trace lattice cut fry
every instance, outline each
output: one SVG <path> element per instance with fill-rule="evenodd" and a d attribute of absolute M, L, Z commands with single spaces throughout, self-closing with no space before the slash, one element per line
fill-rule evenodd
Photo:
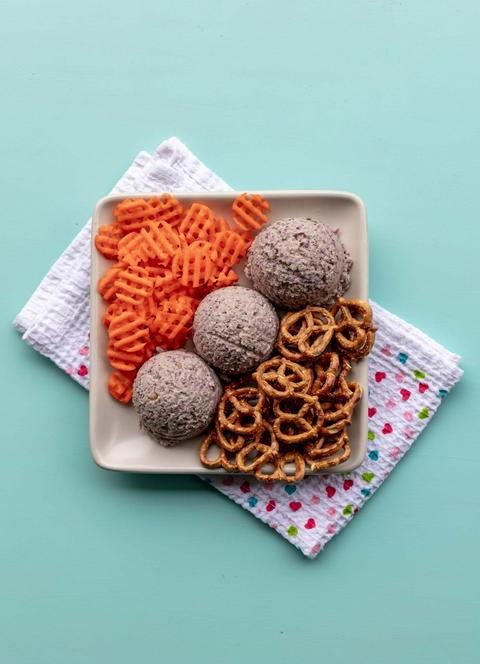
<path fill-rule="evenodd" d="M 187 212 L 179 227 L 179 231 L 184 235 L 189 244 L 198 240 L 208 240 L 208 235 L 212 233 L 215 225 L 215 221 L 213 213 L 207 206 L 199 203 L 193 203 Z"/>
<path fill-rule="evenodd" d="M 224 218 L 220 217 L 215 217 L 212 224 L 209 228 L 207 234 L 207 240 L 213 244 L 218 234 L 227 231 L 231 230 L 229 224 Z"/>
<path fill-rule="evenodd" d="M 140 233 L 141 232 L 133 231 L 122 237 L 118 244 L 118 259 L 127 265 L 135 266 L 141 263 L 146 263 L 149 259 L 149 253 L 145 245 L 144 240 Z"/>
<path fill-rule="evenodd" d="M 143 268 L 138 266 L 129 266 L 119 271 L 115 284 L 118 299 L 133 305 L 137 305 L 152 294 L 153 290 L 153 279 L 148 276 L 148 272 Z"/>
<path fill-rule="evenodd" d="M 149 201 L 139 198 L 126 199 L 117 204 L 114 209 L 113 214 L 118 224 L 125 234 L 134 231 L 138 231 L 150 222 L 157 220 L 156 213 Z"/>
<path fill-rule="evenodd" d="M 247 240 L 232 230 L 229 230 L 218 233 L 213 246 L 216 253 L 215 263 L 220 267 L 232 267 L 238 263 L 241 258 L 245 257 L 248 251 L 250 244 Z"/>
<path fill-rule="evenodd" d="M 104 275 L 104 276 L 99 279 L 97 288 L 100 294 L 106 302 L 110 303 L 115 299 L 117 287 L 116 286 L 116 281 L 121 271 L 125 269 L 126 266 L 122 263 L 116 263 L 110 267 Z"/>
<path fill-rule="evenodd" d="M 157 260 L 165 264 L 181 249 L 181 240 L 178 232 L 167 223 L 163 221 L 155 224 L 151 224 L 146 228 L 141 229 L 140 234 L 143 240 L 145 251 L 150 259 Z"/>
<path fill-rule="evenodd" d="M 211 257 L 213 248 L 210 242 L 202 241 L 196 241 L 185 248 L 184 252 L 180 252 L 173 258 L 172 269 L 173 273 L 177 276 L 182 285 L 196 288 L 208 282 L 213 273 L 213 262 Z"/>
<path fill-rule="evenodd" d="M 198 305 L 198 301 L 188 296 L 182 295 L 176 295 L 167 300 L 162 302 L 158 309 L 155 321 L 151 326 L 161 346 L 166 350 L 181 347 L 191 332 L 195 311 Z"/>
<path fill-rule="evenodd" d="M 250 194 L 244 193 L 235 199 L 232 206 L 233 217 L 234 221 L 239 228 L 244 231 L 253 230 L 257 230 L 267 221 L 268 217 L 266 213 L 270 211 L 270 205 L 265 199 L 258 194 Z"/>
<path fill-rule="evenodd" d="M 116 370 L 110 376 L 108 382 L 108 388 L 110 395 L 118 401 L 125 404 L 129 403 L 132 400 L 133 384 L 136 372 L 135 371 L 127 372 Z"/>
<path fill-rule="evenodd" d="M 169 194 L 165 194 L 160 197 L 153 197 L 149 199 L 149 203 L 157 221 L 162 221 L 168 223 L 171 227 L 175 227 L 180 223 L 183 213 L 183 208 L 179 201 Z"/>
<path fill-rule="evenodd" d="M 213 284 L 216 288 L 220 288 L 232 285 L 237 282 L 239 278 L 236 272 L 230 267 L 226 266 L 212 279 Z"/>
<path fill-rule="evenodd" d="M 115 295 L 115 298 L 108 306 L 105 311 L 103 316 L 102 321 L 105 327 L 109 327 L 113 318 L 123 312 L 132 310 L 133 305 L 117 299 Z"/>
<path fill-rule="evenodd" d="M 122 237 L 123 233 L 121 228 L 116 224 L 110 224 L 108 225 L 100 226 L 95 237 L 95 247 L 104 257 L 110 260 L 117 260 L 118 244 L 119 241 Z"/>
<path fill-rule="evenodd" d="M 142 352 L 149 339 L 149 328 L 144 318 L 136 311 L 124 311 L 113 318 L 109 327 L 109 338 L 115 350 L 122 350 L 131 353 Z"/>
<path fill-rule="evenodd" d="M 116 369 L 126 372 L 134 371 L 144 360 L 144 352 L 141 351 L 133 353 L 115 349 L 112 343 L 110 343 L 107 350 L 107 357 L 111 365 Z"/>

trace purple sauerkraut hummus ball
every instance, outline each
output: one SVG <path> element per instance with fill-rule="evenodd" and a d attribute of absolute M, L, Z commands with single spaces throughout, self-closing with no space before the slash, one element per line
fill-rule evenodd
<path fill-rule="evenodd" d="M 256 237 L 250 248 L 245 272 L 255 288 L 277 305 L 286 309 L 299 309 L 309 304 L 330 307 L 350 286 L 350 272 L 352 261 L 340 239 L 338 230 L 334 230 L 317 220 L 304 217 L 281 219 L 264 228 Z"/>
<path fill-rule="evenodd" d="M 139 417 L 141 426 L 145 431 L 162 445 L 171 446 L 198 435 L 206 429 L 212 420 L 222 392 L 220 381 L 210 367 L 196 354 L 181 350 L 160 352 L 150 359 L 140 368 L 133 387 L 133 405 Z"/>
<path fill-rule="evenodd" d="M 198 308 L 194 320 L 194 344 L 197 351 L 206 361 L 226 375 L 233 375 L 245 373 L 253 369 L 271 354 L 277 335 L 279 324 L 278 318 L 274 308 L 266 298 L 255 290 L 238 286 L 231 286 L 216 290 L 206 296 Z"/>

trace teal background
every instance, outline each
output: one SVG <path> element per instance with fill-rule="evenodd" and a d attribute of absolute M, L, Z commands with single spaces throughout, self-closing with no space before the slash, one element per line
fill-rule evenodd
<path fill-rule="evenodd" d="M 480 91 L 478 83 L 480 9 L 477 1 L 365 0 L 355 2 L 207 1 L 80 2 L 3 0 L 0 13 L 2 249 L 1 254 L 2 440 L 0 466 L 0 662 L 7 664 L 171 662 L 245 663 L 342 662 L 474 662 L 479 660 L 479 463 L 478 442 L 479 210 Z M 88 446 L 88 396 L 79 386 L 22 343 L 9 324 L 51 264 L 87 219 L 97 199 L 106 193 L 141 148 L 150 150 L 174 133 L 233 186 L 240 188 L 331 188 L 355 191 L 365 200 L 370 218 L 371 297 L 462 355 L 465 377 L 383 489 L 313 563 L 233 503 L 192 477 L 133 477 L 100 471 L 92 462 Z"/>

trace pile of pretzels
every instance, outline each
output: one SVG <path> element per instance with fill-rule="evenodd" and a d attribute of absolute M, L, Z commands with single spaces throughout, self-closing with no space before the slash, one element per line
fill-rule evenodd
<path fill-rule="evenodd" d="M 206 468 L 222 468 L 229 472 L 253 473 L 257 479 L 266 481 L 279 480 L 289 483 L 297 482 L 303 478 L 308 467 L 313 472 L 324 471 L 347 460 L 351 454 L 348 431 L 354 410 L 362 395 L 361 385 L 348 379 L 352 364 L 369 354 L 374 343 L 376 329 L 373 324 L 371 307 L 366 301 L 340 298 L 331 310 L 320 307 L 310 306 L 300 311 L 288 313 L 282 318 L 276 345 L 278 353 L 258 366 L 255 372 L 227 386 L 219 403 L 214 422 L 200 446 L 200 460 Z"/>

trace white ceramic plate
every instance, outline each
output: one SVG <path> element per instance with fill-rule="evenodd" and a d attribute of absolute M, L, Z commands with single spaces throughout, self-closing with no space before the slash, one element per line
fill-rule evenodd
<path fill-rule="evenodd" d="M 97 252 L 92 241 L 91 336 L 90 443 L 95 462 L 103 468 L 131 472 L 199 474 L 225 474 L 224 470 L 208 470 L 200 464 L 197 450 L 200 437 L 171 448 L 162 447 L 140 430 L 136 414 L 132 407 L 125 406 L 112 399 L 107 390 L 108 377 L 111 370 L 106 358 L 107 334 L 102 322 L 105 305 L 96 288 L 97 281 L 111 263 Z M 284 217 L 309 216 L 320 220 L 331 227 L 340 229 L 340 237 L 353 259 L 351 287 L 345 296 L 364 299 L 368 298 L 368 256 L 366 212 L 363 202 L 354 194 L 332 191 L 259 191 L 269 202 L 272 209 L 270 217 L 271 221 Z M 363 360 L 353 367 L 352 378 L 362 384 L 364 395 L 356 409 L 350 429 L 351 456 L 346 462 L 331 469 L 332 473 L 348 472 L 360 465 L 365 456 L 367 444 L 367 388 L 368 370 L 367 361 Z M 186 206 L 195 201 L 207 204 L 219 215 L 231 220 L 231 205 L 238 192 L 215 193 L 203 193 L 174 194 Z M 100 225 L 112 224 L 114 207 L 125 195 L 104 197 L 96 206 L 93 219 L 93 237 Z M 243 266 L 237 266 L 241 285 L 250 285 L 243 273 Z M 140 198 L 153 196 L 149 193 L 134 195 Z"/>

